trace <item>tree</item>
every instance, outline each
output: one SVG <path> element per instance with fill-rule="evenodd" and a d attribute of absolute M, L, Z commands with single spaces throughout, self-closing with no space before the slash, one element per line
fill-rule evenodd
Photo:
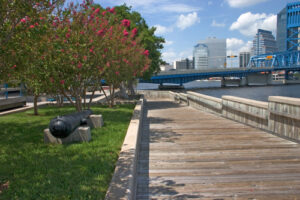
<path fill-rule="evenodd" d="M 149 58 L 152 61 L 148 70 L 143 74 L 142 78 L 145 79 L 149 79 L 153 74 L 154 73 L 158 73 L 160 70 L 160 65 L 165 62 L 161 59 L 161 53 L 160 51 L 163 47 L 163 43 L 165 42 L 164 38 L 156 36 L 155 35 L 155 27 L 149 28 L 145 20 L 141 17 L 140 13 L 139 13 L 135 11 L 131 11 L 131 7 L 129 7 L 125 4 L 120 6 L 115 7 L 117 12 L 117 15 L 119 19 L 128 19 L 132 22 L 131 24 L 131 28 L 137 28 L 138 30 L 138 35 L 141 39 L 141 43 L 145 49 L 149 50 Z M 132 92 L 134 92 L 132 88 L 132 84 L 130 83 L 129 85 Z"/>
<path fill-rule="evenodd" d="M 34 96 L 34 113 L 38 115 L 37 106 L 37 100 L 40 93 L 46 91 L 44 78 L 47 71 L 44 67 L 47 67 L 46 60 L 42 59 L 43 54 L 47 51 L 47 39 L 49 31 L 49 27 L 47 25 L 48 18 L 63 2 L 62 0 L 58 1 L 39 1 L 35 0 L 27 1 L 22 1 L 5 0 L 1 2 L 1 4 L 5 11 L 1 10 L 1 14 L 3 23 L 0 27 L 1 31 L 1 42 L 0 53 L 1 51 L 0 60 L 0 71 L 2 76 L 0 79 L 9 82 L 13 82 L 20 81 L 26 85 L 27 92 L 31 92 Z"/>

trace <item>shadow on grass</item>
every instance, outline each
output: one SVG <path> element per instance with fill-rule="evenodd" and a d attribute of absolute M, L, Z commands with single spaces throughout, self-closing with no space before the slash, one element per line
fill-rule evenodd
<path fill-rule="evenodd" d="M 32 111 L 5 116 L 0 118 L 0 185 L 9 181 L 10 185 L 8 189 L 3 191 L 0 195 L 0 199 L 103 199 L 111 179 L 114 168 L 132 113 L 134 105 L 122 105 L 113 110 L 104 106 L 92 108 L 95 113 L 102 113 L 105 125 L 100 129 L 92 129 L 92 141 L 88 143 L 80 143 L 68 145 L 47 145 L 43 143 L 43 131 L 48 125 L 51 119 L 57 115 L 69 113 L 75 110 L 70 107 L 59 108 L 54 110 L 53 107 L 40 108 L 41 116 L 30 116 Z"/>

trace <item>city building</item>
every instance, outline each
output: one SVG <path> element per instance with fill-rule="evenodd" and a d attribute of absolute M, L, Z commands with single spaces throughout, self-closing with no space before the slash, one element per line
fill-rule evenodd
<path fill-rule="evenodd" d="M 226 61 L 226 39 L 218 39 L 215 37 L 210 37 L 205 40 L 203 40 L 199 41 L 197 45 L 194 48 L 193 56 L 194 64 L 194 68 L 197 69 L 201 69 L 224 68 Z"/>
<path fill-rule="evenodd" d="M 203 44 L 198 44 L 194 47 L 193 56 L 194 69 L 204 69 L 208 68 L 208 49 L 207 45 Z"/>
<path fill-rule="evenodd" d="M 170 63 L 167 63 L 163 65 L 160 65 L 160 70 L 163 71 L 169 71 L 175 68 L 173 67 L 175 66 L 168 64 Z"/>
<path fill-rule="evenodd" d="M 279 51 L 295 51 L 300 50 L 300 14 L 299 10 L 300 6 L 300 2 L 298 1 L 299 2 L 288 3 L 286 7 L 281 10 L 277 15 L 277 30 L 276 39 L 278 50 Z"/>
<path fill-rule="evenodd" d="M 239 55 L 239 67 L 247 67 L 248 64 L 250 59 L 250 52 L 240 52 Z"/>
<path fill-rule="evenodd" d="M 278 51 L 286 51 L 286 47 L 287 29 L 287 12 L 286 7 L 280 11 L 277 15 L 277 25 L 276 42 Z"/>
<path fill-rule="evenodd" d="M 287 4 L 286 9 L 286 23 L 287 21 L 286 28 L 286 34 L 287 32 L 286 41 L 286 50 L 291 51 L 295 51 L 300 50 L 300 11 L 299 13 L 300 6 L 300 2 L 298 1 L 299 2 L 289 3 Z"/>
<path fill-rule="evenodd" d="M 174 67 L 176 70 L 180 70 L 193 69 L 193 61 L 188 59 L 188 58 L 184 59 L 183 59 L 179 61 L 174 61 Z"/>
<path fill-rule="evenodd" d="M 258 29 L 258 31 L 254 38 L 253 42 L 252 55 L 259 55 L 268 53 L 272 53 L 278 51 L 276 44 L 275 37 L 273 36 L 271 31 L 264 30 L 262 29 Z"/>

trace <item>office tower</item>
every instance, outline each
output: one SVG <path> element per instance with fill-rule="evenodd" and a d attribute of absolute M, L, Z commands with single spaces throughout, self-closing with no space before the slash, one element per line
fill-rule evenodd
<path fill-rule="evenodd" d="M 286 28 L 287 22 L 287 15 L 286 8 L 283 8 L 277 15 L 277 27 L 276 40 L 278 51 L 286 51 L 286 46 L 287 30 L 287 26 Z"/>
<path fill-rule="evenodd" d="M 250 59 L 250 52 L 240 52 L 239 55 L 239 67 L 247 67 L 248 64 Z"/>
<path fill-rule="evenodd" d="M 194 48 L 193 58 L 194 60 L 194 65 L 195 69 L 205 69 L 220 68 L 224 68 L 224 67 L 226 60 L 226 39 L 218 39 L 214 37 L 210 37 L 205 40 L 201 40 Z"/>
<path fill-rule="evenodd" d="M 259 55 L 263 54 L 272 53 L 278 51 L 277 47 L 276 46 L 276 42 L 274 36 L 273 36 L 271 31 L 264 30 L 262 29 L 258 29 L 258 31 L 255 37 L 254 38 L 253 42 L 252 55 Z"/>
<path fill-rule="evenodd" d="M 179 61 L 174 61 L 174 67 L 177 71 L 178 70 L 193 69 L 193 61 L 192 61 L 187 58 L 185 59 L 183 59 Z"/>

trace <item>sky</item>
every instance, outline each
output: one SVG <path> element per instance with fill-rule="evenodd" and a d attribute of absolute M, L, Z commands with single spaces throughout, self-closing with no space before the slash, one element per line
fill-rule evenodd
<path fill-rule="evenodd" d="M 211 37 L 221 38 L 226 39 L 227 51 L 227 55 L 236 55 L 241 51 L 249 51 L 252 46 L 252 42 L 253 38 L 256 33 L 258 28 L 269 30 L 273 32 L 274 36 L 276 35 L 276 25 L 277 19 L 276 15 L 285 7 L 287 3 L 294 2 L 298 0 L 94 0 L 94 2 L 99 4 L 103 7 L 112 7 L 124 4 L 132 6 L 132 10 L 139 12 L 146 21 L 150 28 L 153 26 L 157 28 L 155 34 L 164 38 L 166 42 L 162 51 L 162 58 L 169 63 L 184 58 L 192 58 L 193 50 L 194 46 L 201 40 Z"/>

